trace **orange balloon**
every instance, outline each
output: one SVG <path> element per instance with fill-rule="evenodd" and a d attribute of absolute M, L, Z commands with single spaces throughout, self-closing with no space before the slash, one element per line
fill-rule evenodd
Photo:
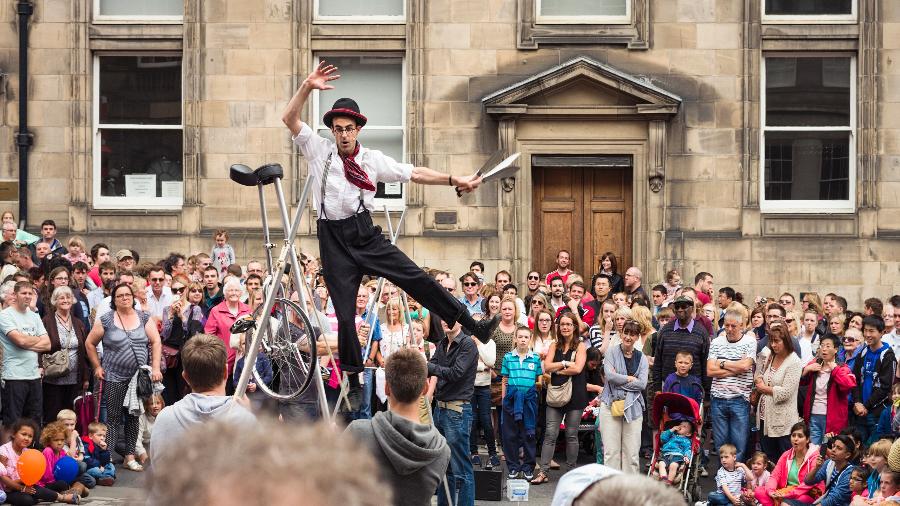
<path fill-rule="evenodd" d="M 16 466 L 21 480 L 26 486 L 31 486 L 37 483 L 43 476 L 47 465 L 45 457 L 40 451 L 33 449 L 25 449 L 20 456 Z"/>

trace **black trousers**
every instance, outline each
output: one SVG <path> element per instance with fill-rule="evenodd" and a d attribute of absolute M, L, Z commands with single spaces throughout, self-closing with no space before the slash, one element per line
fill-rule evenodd
<path fill-rule="evenodd" d="M 43 422 L 44 424 L 56 421 L 59 411 L 63 409 L 73 410 L 73 402 L 75 398 L 82 393 L 82 385 L 78 381 L 76 384 L 64 385 L 58 385 L 47 383 L 42 384 Z"/>
<path fill-rule="evenodd" d="M 2 390 L 2 420 L 5 427 L 10 427 L 19 419 L 25 417 L 40 423 L 42 416 L 42 384 L 40 379 L 32 380 L 5 380 Z"/>
<path fill-rule="evenodd" d="M 332 299 L 338 322 L 339 357 L 342 369 L 348 372 L 361 372 L 364 363 L 355 325 L 355 302 L 362 276 L 367 274 L 384 277 L 406 292 L 422 305 L 452 325 L 466 312 L 465 307 L 431 277 L 422 270 L 384 236 L 380 227 L 374 225 L 369 212 L 363 212 L 341 220 L 318 220 L 318 237 L 326 284 Z"/>

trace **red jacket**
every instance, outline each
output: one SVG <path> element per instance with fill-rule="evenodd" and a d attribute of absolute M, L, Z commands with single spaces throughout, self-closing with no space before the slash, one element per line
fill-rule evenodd
<path fill-rule="evenodd" d="M 231 377 L 235 362 L 236 350 L 230 347 L 230 338 L 231 334 L 230 329 L 237 318 L 246 314 L 250 313 L 250 307 L 243 303 L 239 303 L 237 315 L 232 315 L 227 306 L 227 301 L 223 301 L 211 309 L 210 313 L 205 325 L 204 332 L 210 335 L 214 335 L 220 338 L 223 342 L 227 351 L 227 355 L 228 377 Z"/>
<path fill-rule="evenodd" d="M 838 433 L 848 425 L 848 396 L 857 383 L 855 376 L 845 364 L 839 364 L 832 370 L 828 385 L 827 394 L 826 433 Z M 811 412 L 812 402 L 815 395 L 815 384 L 818 373 L 811 372 L 802 375 L 800 383 L 801 388 L 806 387 L 802 417 L 809 421 Z M 806 364 L 814 363 L 815 359 Z"/>

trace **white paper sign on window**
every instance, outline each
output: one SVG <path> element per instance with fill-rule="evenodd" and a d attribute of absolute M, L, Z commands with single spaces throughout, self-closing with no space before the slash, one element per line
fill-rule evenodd
<path fill-rule="evenodd" d="M 132 198 L 139 197 L 156 197 L 156 174 L 132 174 L 125 176 L 125 181 L 126 197 Z"/>
<path fill-rule="evenodd" d="M 161 198 L 176 198 L 180 199 L 183 195 L 183 181 L 162 181 L 161 184 Z"/>
<path fill-rule="evenodd" d="M 386 197 L 398 197 L 402 196 L 402 183 L 384 183 L 384 193 Z"/>

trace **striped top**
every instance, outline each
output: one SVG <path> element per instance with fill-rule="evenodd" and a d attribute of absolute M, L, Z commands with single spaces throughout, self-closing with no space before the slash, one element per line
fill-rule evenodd
<path fill-rule="evenodd" d="M 756 351 L 756 340 L 752 333 L 743 335 L 737 342 L 729 342 L 724 334 L 712 340 L 708 354 L 708 360 L 723 361 L 738 361 L 748 358 L 755 359 Z M 749 369 L 746 373 L 717 378 L 712 378 L 710 394 L 714 397 L 724 399 L 731 399 L 742 397 L 748 401 L 753 385 L 753 371 Z"/>
<path fill-rule="evenodd" d="M 537 379 L 542 373 L 541 361 L 538 355 L 533 352 L 527 352 L 523 360 L 515 350 L 505 354 L 502 362 L 501 375 L 507 378 L 507 385 L 514 386 L 518 388 L 527 388 L 534 387 Z"/>
<path fill-rule="evenodd" d="M 149 313 L 138 310 L 140 325 L 134 329 L 125 330 L 119 327 L 122 323 L 116 316 L 116 311 L 109 311 L 100 318 L 104 331 L 102 342 L 104 351 L 101 364 L 105 372 L 107 381 L 116 382 L 129 382 L 136 372 L 139 366 L 149 364 L 149 339 L 145 330 L 145 326 L 150 317 Z"/>

